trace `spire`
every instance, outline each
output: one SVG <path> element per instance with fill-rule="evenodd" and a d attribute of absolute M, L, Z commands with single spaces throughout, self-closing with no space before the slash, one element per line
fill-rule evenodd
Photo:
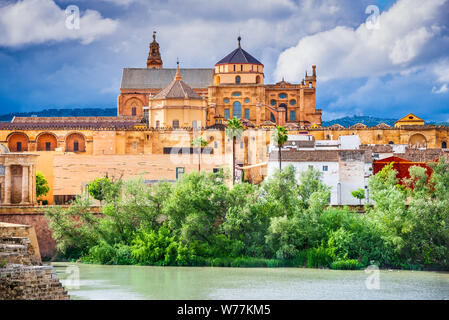
<path fill-rule="evenodd" d="M 153 31 L 153 42 L 149 43 L 151 44 L 149 45 L 150 49 L 147 60 L 147 68 L 161 69 L 162 67 L 162 62 L 161 55 L 159 49 L 159 45 L 157 41 L 156 40 L 156 31 Z"/>
<path fill-rule="evenodd" d="M 179 68 L 179 61 L 177 58 L 177 69 L 175 77 L 175 80 L 182 80 L 182 79 Z"/>
<path fill-rule="evenodd" d="M 241 39 L 242 39 L 240 35 L 239 36 L 237 39 L 238 41 L 238 47 L 241 48 Z"/>

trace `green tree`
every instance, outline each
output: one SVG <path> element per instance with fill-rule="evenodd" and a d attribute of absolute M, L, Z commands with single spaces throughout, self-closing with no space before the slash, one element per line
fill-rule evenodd
<path fill-rule="evenodd" d="M 186 242 L 197 241 L 204 242 L 211 246 L 218 231 L 218 226 L 225 218 L 227 208 L 229 204 L 229 189 L 225 184 L 222 174 L 193 172 L 184 176 L 177 184 L 165 202 L 163 208 L 163 212 L 167 217 L 167 223 L 169 228 L 178 236 Z"/>
<path fill-rule="evenodd" d="M 58 206 L 50 207 L 46 210 L 45 215 L 49 220 L 49 227 L 52 232 L 52 236 L 56 240 L 58 249 L 67 257 L 74 258 L 78 258 L 88 253 L 89 249 L 98 243 L 100 233 L 98 232 L 100 223 L 100 218 L 93 213 L 90 209 L 91 201 L 85 197 L 77 197 L 68 208 Z"/>
<path fill-rule="evenodd" d="M 206 140 L 205 140 L 200 136 L 193 139 L 192 144 L 193 147 L 197 147 L 198 153 L 198 171 L 201 171 L 201 153 L 202 149 L 208 145 L 210 143 Z"/>
<path fill-rule="evenodd" d="M 232 173 L 233 180 L 232 182 L 234 185 L 235 181 L 235 152 L 236 140 L 241 137 L 243 130 L 243 126 L 241 120 L 240 120 L 235 117 L 231 118 L 233 119 L 228 120 L 227 124 L 226 133 L 227 136 L 232 139 L 233 143 L 233 158 L 232 169 L 233 175 Z"/>
<path fill-rule="evenodd" d="M 48 183 L 46 179 L 41 172 L 36 172 L 36 197 L 39 198 L 47 195 L 50 189 L 48 185 Z"/>
<path fill-rule="evenodd" d="M 301 203 L 301 207 L 305 209 L 309 208 L 310 204 L 310 200 L 313 193 L 318 192 L 324 192 L 324 194 L 328 196 L 327 203 L 329 202 L 330 196 L 330 187 L 324 184 L 321 179 L 322 177 L 322 173 L 312 167 L 310 167 L 305 171 L 300 172 L 299 177 L 298 195 Z"/>
<path fill-rule="evenodd" d="M 362 204 L 362 200 L 365 199 L 365 190 L 361 188 L 359 189 L 351 192 L 351 194 L 352 196 L 360 201 L 360 205 Z"/>
<path fill-rule="evenodd" d="M 107 173 L 106 176 L 102 178 L 98 178 L 96 179 L 92 182 L 88 184 L 88 193 L 95 199 L 100 201 L 100 202 L 104 200 L 106 196 L 106 194 L 110 189 L 112 186 L 113 182 L 109 179 Z"/>
<path fill-rule="evenodd" d="M 287 141 L 288 141 L 288 137 L 287 130 L 282 126 L 276 126 L 276 129 L 273 134 L 273 139 L 276 144 L 278 148 L 279 160 L 279 170 L 282 170 L 282 148 Z"/>

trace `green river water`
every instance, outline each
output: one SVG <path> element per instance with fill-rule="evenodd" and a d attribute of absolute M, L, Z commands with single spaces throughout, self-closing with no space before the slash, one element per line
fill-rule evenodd
<path fill-rule="evenodd" d="M 95 299 L 99 300 L 118 299 L 197 299 L 201 300 L 208 299 L 247 299 L 251 300 L 266 299 L 285 299 L 289 300 L 304 299 L 420 299 L 449 299 L 449 272 L 437 272 L 382 270 L 378 273 L 367 273 L 363 270 L 359 271 L 343 271 L 295 268 L 221 268 L 199 267 L 160 267 L 138 266 L 111 266 L 70 263 L 51 263 L 56 269 L 59 278 L 73 299 Z"/>

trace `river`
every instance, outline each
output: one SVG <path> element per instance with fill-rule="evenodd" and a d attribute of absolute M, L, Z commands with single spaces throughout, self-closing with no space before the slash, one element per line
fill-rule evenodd
<path fill-rule="evenodd" d="M 388 299 L 449 299 L 449 272 L 436 272 L 384 270 L 368 273 L 364 271 L 345 271 L 293 268 L 221 268 L 199 267 L 161 267 L 139 266 L 111 266 L 70 263 L 51 263 L 56 269 L 59 278 L 73 299 L 94 299 L 98 300 L 121 299 L 173 299 L 177 300 L 190 299 L 194 300 L 215 299 L 223 300 L 246 299 L 251 300 L 268 299 L 327 299 L 331 300 L 350 299 L 373 299 L 377 300 Z"/>

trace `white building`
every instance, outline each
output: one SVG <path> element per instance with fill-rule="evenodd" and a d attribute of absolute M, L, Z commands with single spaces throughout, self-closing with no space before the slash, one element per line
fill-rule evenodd
<path fill-rule="evenodd" d="M 298 175 L 301 171 L 306 171 L 310 166 L 322 173 L 322 181 L 331 188 L 331 205 L 357 205 L 361 202 L 352 196 L 351 192 L 360 189 L 365 189 L 365 199 L 362 203 L 369 201 L 368 183 L 368 179 L 372 172 L 372 156 L 371 152 L 363 150 L 297 150 L 291 149 L 282 151 L 282 169 L 290 165 L 294 166 Z M 278 151 L 273 149 L 270 154 L 267 171 L 268 177 L 272 176 L 279 168 Z"/>

